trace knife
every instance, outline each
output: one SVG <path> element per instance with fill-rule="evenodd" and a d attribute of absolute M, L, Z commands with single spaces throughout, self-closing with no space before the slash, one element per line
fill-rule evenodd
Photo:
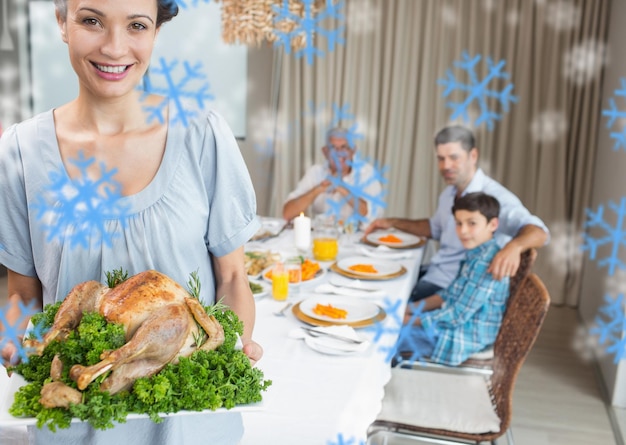
<path fill-rule="evenodd" d="M 300 328 L 306 332 L 315 336 L 319 335 L 326 336 L 339 340 L 355 344 L 360 344 L 364 342 L 364 340 L 359 340 L 324 331 L 320 331 L 314 328 L 310 328 L 301 326 Z"/>

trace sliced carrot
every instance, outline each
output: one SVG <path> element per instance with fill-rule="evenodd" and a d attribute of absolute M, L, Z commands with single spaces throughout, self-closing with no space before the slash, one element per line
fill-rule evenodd
<path fill-rule="evenodd" d="M 332 306 L 332 304 L 324 305 L 318 303 L 313 309 L 314 314 L 325 316 L 336 319 L 345 319 L 348 313 L 346 310 Z"/>
<path fill-rule="evenodd" d="M 388 235 L 380 237 L 379 240 L 379 241 L 383 242 L 392 243 L 401 243 L 402 241 L 402 239 L 401 239 L 396 236 L 392 234 L 388 234 Z"/>
<path fill-rule="evenodd" d="M 347 268 L 355 272 L 367 273 L 371 273 L 374 274 L 378 273 L 377 269 L 371 264 L 357 264 L 350 266 Z"/>

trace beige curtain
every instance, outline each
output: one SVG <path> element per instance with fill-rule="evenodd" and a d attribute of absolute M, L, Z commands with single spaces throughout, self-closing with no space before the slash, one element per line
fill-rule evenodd
<path fill-rule="evenodd" d="M 333 103 L 355 115 L 340 122 L 345 126 L 355 125 L 364 138 L 356 143 L 362 154 L 388 168 L 386 216 L 427 217 L 434 212 L 438 196 L 444 185 L 437 171 L 432 140 L 435 133 L 450 122 L 452 112 L 443 96 L 444 87 L 437 83 L 450 68 L 458 78 L 468 80 L 454 64 L 465 50 L 471 56 L 483 56 L 475 71 L 480 80 L 487 76 L 486 56 L 496 63 L 504 59 L 510 79 L 493 81 L 488 86 L 501 91 L 509 81 L 514 84 L 513 94 L 519 98 L 507 114 L 495 98 L 487 101 L 489 108 L 504 115 L 490 131 L 486 125 L 475 127 L 482 169 L 517 194 L 531 211 L 541 217 L 552 229 L 552 244 L 541 250 L 535 271 L 545 280 L 555 304 L 578 304 L 579 274 L 582 258 L 579 254 L 580 234 L 591 189 L 595 142 L 600 125 L 601 44 L 606 37 L 610 0 L 344 0 L 345 42 L 312 63 L 285 54 L 280 71 L 278 114 L 270 214 L 280 215 L 284 198 L 311 164 L 322 161 L 320 148 L 324 143 L 324 134 L 334 116 Z M 468 94 L 457 91 L 447 99 L 461 102 Z M 322 36 L 315 44 L 324 51 L 326 42 Z M 480 110 L 473 104 L 469 115 L 475 117 Z M 568 56 L 581 43 L 583 49 Z"/>

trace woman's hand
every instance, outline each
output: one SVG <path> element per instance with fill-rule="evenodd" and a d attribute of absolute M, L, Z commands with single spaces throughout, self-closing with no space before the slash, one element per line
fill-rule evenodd
<path fill-rule="evenodd" d="M 249 358 L 252 365 L 253 366 L 260 360 L 263 354 L 263 350 L 261 345 L 250 339 L 246 340 L 242 339 L 243 345 L 243 351 Z"/>

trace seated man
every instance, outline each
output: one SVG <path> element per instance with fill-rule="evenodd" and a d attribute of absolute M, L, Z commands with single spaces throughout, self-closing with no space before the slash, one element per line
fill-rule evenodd
<path fill-rule="evenodd" d="M 494 343 L 502 321 L 509 293 L 509 277 L 497 281 L 488 270 L 490 263 L 500 249 L 493 236 L 498 226 L 499 203 L 494 197 L 480 192 L 465 195 L 456 199 L 452 210 L 456 224 L 457 235 L 466 250 L 465 258 L 457 276 L 447 288 L 418 303 L 411 303 L 407 306 L 404 323 L 413 323 L 410 334 L 402 338 L 397 349 L 399 353 L 411 351 L 414 357 L 428 357 L 435 362 L 450 365 L 457 365 L 463 362 L 472 354 L 482 350 Z M 418 316 L 414 313 L 419 305 L 423 305 L 423 311 L 429 311 Z"/>
<path fill-rule="evenodd" d="M 495 237 L 502 249 L 494 258 L 488 270 L 496 279 L 513 276 L 518 269 L 521 253 L 530 248 L 539 248 L 547 242 L 549 232 L 545 224 L 525 208 L 517 196 L 488 176 L 477 166 L 478 152 L 472 132 L 461 126 L 451 126 L 441 130 L 435 137 L 435 145 L 439 170 L 447 186 L 440 195 L 437 209 L 434 215 L 429 219 L 384 218 L 376 220 L 365 229 L 365 235 L 376 229 L 387 229 L 393 227 L 403 231 L 439 241 L 439 250 L 431 259 L 427 269 L 420 277 L 409 299 L 414 302 L 427 297 L 447 287 L 457 274 L 464 254 L 464 249 L 455 232 L 455 222 L 450 210 L 455 198 L 468 193 L 480 191 L 497 197 L 500 203 L 499 226 Z"/>
<path fill-rule="evenodd" d="M 382 186 L 380 182 L 376 179 L 369 181 L 374 174 L 374 169 L 370 164 L 360 161 L 358 169 L 351 166 L 357 147 L 350 147 L 347 139 L 348 131 L 342 128 L 333 128 L 326 133 L 327 145 L 322 148 L 327 163 L 313 165 L 298 183 L 296 189 L 288 195 L 283 207 L 283 219 L 290 220 L 312 206 L 313 217 L 320 214 L 332 214 L 339 220 L 346 222 L 369 221 L 382 215 L 382 207 L 374 209 L 371 203 L 361 197 L 352 196 L 349 187 L 357 182 L 366 185 L 363 191 L 366 195 L 375 197 L 381 194 Z M 332 201 L 343 204 L 338 212 Z M 345 186 L 334 186 L 339 179 Z"/>

